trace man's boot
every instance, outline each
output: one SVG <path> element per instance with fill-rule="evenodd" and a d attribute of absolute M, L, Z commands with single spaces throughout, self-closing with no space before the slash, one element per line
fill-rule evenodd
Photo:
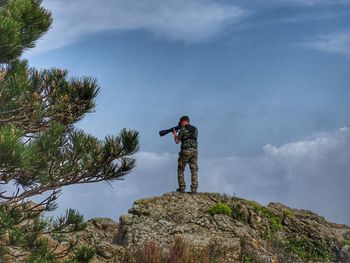
<path fill-rule="evenodd" d="M 177 188 L 176 192 L 183 193 L 185 193 L 185 190 L 181 188 Z"/>
<path fill-rule="evenodd" d="M 190 195 L 191 194 L 196 194 L 197 193 L 197 189 L 191 189 Z"/>

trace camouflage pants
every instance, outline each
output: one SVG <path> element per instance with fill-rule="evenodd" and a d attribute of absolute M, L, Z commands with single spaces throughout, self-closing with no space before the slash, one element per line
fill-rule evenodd
<path fill-rule="evenodd" d="M 186 165 L 189 164 L 191 172 L 191 191 L 196 191 L 198 187 L 198 153 L 197 149 L 191 148 L 187 149 L 185 149 L 180 151 L 178 161 L 178 179 L 179 187 L 181 190 L 185 190 L 186 186 L 184 177 L 184 173 Z"/>

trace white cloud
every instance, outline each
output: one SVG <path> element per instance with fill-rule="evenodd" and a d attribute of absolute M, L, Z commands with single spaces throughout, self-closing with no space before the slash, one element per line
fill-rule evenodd
<path fill-rule="evenodd" d="M 283 23 L 293 23 L 297 24 L 298 23 L 311 22 L 315 21 L 326 20 L 337 19 L 348 14 L 339 12 L 328 12 L 326 13 L 321 14 L 317 13 L 310 14 L 304 15 L 306 14 L 292 16 L 290 17 L 284 18 L 278 21 L 278 22 Z"/>
<path fill-rule="evenodd" d="M 322 0 L 283 0 L 280 2 L 296 4 L 301 5 L 311 6 L 321 4 L 325 2 Z"/>
<path fill-rule="evenodd" d="M 147 1 L 139 0 L 130 1 L 126 0 L 103 0 L 98 2 L 90 0 L 77 0 L 73 1 L 51 0 L 47 0 L 43 2 L 44 6 L 53 12 L 54 18 L 53 28 L 38 43 L 37 48 L 32 52 L 39 52 L 64 46 L 75 42 L 86 36 L 97 32 L 111 30 L 143 30 L 172 41 L 182 41 L 188 43 L 206 40 L 214 36 L 224 29 L 228 25 L 233 24 L 240 20 L 248 14 L 245 11 L 235 6 L 216 2 L 212 0 L 151 0 Z"/>
<path fill-rule="evenodd" d="M 329 5 L 345 5 L 350 3 L 350 1 L 348 0 L 309 0 L 278 0 L 279 3 L 283 3 L 299 5 L 308 6 Z"/>
<path fill-rule="evenodd" d="M 332 53 L 336 53 L 350 57 L 350 32 L 341 32 L 335 34 L 320 36 L 315 39 L 305 43 L 303 43 L 303 46 L 321 51 Z"/>
<path fill-rule="evenodd" d="M 350 200 L 350 193 L 348 189 L 348 185 L 350 178 L 350 129 L 345 127 L 333 133 L 320 133 L 307 140 L 288 143 L 280 146 L 267 145 L 263 147 L 263 151 L 261 155 L 254 157 L 231 157 L 218 161 L 212 160 L 212 165 L 206 165 L 203 172 L 204 177 L 207 173 L 216 175 L 215 167 L 220 166 L 220 171 L 216 191 L 221 188 L 230 193 L 235 192 L 246 197 L 263 202 L 279 201 L 298 208 L 304 208 L 313 210 L 333 220 L 350 224 L 350 212 L 348 208 L 348 200 Z M 205 188 L 210 189 L 212 184 L 206 185 L 206 178 L 203 178 Z"/>

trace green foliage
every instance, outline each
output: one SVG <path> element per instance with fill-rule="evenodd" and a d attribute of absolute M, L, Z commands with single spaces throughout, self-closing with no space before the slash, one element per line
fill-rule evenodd
<path fill-rule="evenodd" d="M 4 255 L 8 253 L 8 247 L 3 244 L 0 244 L 0 262 L 4 261 Z"/>
<path fill-rule="evenodd" d="M 254 201 L 250 200 L 244 200 L 246 203 L 250 205 L 256 210 L 260 209 L 261 205 Z"/>
<path fill-rule="evenodd" d="M 78 212 L 72 209 L 67 209 L 65 215 L 61 216 L 56 219 L 52 218 L 53 217 L 48 218 L 44 218 L 42 219 L 45 224 L 45 231 L 49 233 L 52 238 L 59 242 L 66 241 L 68 241 L 69 233 L 80 231 L 84 230 L 85 229 L 87 225 L 84 221 L 83 215 L 82 215 Z"/>
<path fill-rule="evenodd" d="M 7 229 L 11 228 L 14 224 L 18 224 L 19 223 L 20 213 L 18 209 L 11 209 L 8 207 L 4 206 L 0 206 L 0 234 L 2 234 L 6 233 L 6 229 Z"/>
<path fill-rule="evenodd" d="M 49 246 L 47 241 L 42 239 L 38 240 L 36 240 L 36 244 L 35 249 L 32 253 L 27 262 L 28 263 L 38 263 L 36 262 L 45 263 L 52 263 L 57 262 L 56 257 L 53 252 L 51 248 Z"/>
<path fill-rule="evenodd" d="M 215 204 L 211 207 L 208 209 L 208 213 L 213 214 L 211 215 L 218 214 L 222 214 L 231 216 L 232 214 L 232 209 L 227 205 L 223 203 L 219 202 L 220 203 Z"/>
<path fill-rule="evenodd" d="M 342 243 L 343 246 L 350 246 L 350 240 L 343 240 Z"/>
<path fill-rule="evenodd" d="M 232 207 L 232 216 L 233 218 L 242 222 L 248 222 L 249 216 L 247 213 L 245 213 L 244 209 L 242 205 L 243 204 L 238 203 L 234 203 Z"/>
<path fill-rule="evenodd" d="M 251 257 L 250 255 L 244 254 L 241 256 L 241 263 L 253 263 L 254 262 Z"/>
<path fill-rule="evenodd" d="M 281 219 L 270 211 L 268 208 L 264 207 L 262 207 L 261 213 L 266 216 L 269 220 L 270 221 L 270 225 L 273 231 L 279 231 L 283 229 L 282 222 L 281 224 Z"/>
<path fill-rule="evenodd" d="M 53 222 L 51 232 L 56 232 L 54 233 L 61 232 L 67 232 L 80 231 L 85 229 L 87 225 L 84 221 L 83 215 L 82 215 L 78 212 L 72 209 L 68 209 L 66 212 L 65 216 L 60 216 L 57 220 Z"/>
<path fill-rule="evenodd" d="M 34 188 L 21 196 L 26 197 L 34 196 L 50 189 L 57 189 L 68 184 L 96 182 L 107 180 L 115 180 L 127 175 L 135 166 L 135 160 L 129 157 L 139 150 L 138 132 L 123 129 L 118 136 L 108 135 L 103 142 L 71 126 L 95 108 L 95 99 L 99 91 L 97 80 L 89 77 L 75 78 L 69 78 L 66 70 L 55 69 L 38 71 L 34 69 L 29 69 L 27 61 L 13 60 L 0 70 L 0 160 L 4 171 L 0 176 L 0 181 L 8 182 L 12 181 L 25 189 Z"/>
<path fill-rule="evenodd" d="M 300 259 L 304 260 L 313 261 L 320 261 L 322 262 L 330 260 L 332 257 L 331 250 L 329 244 L 325 243 L 324 241 L 311 239 L 304 235 L 302 236 L 296 236 L 291 238 L 287 240 L 286 248 L 287 252 L 289 252 L 297 255 Z"/>
<path fill-rule="evenodd" d="M 24 145 L 21 142 L 21 137 L 23 132 L 15 126 L 11 124 L 7 124 L 9 125 L 0 126 L 0 157 L 2 164 L 6 165 L 10 171 L 21 165 L 25 149 Z"/>
<path fill-rule="evenodd" d="M 15 246 L 20 246 L 23 242 L 23 240 L 24 236 L 20 230 L 21 229 L 12 229 L 8 231 L 9 243 L 10 245 Z"/>
<path fill-rule="evenodd" d="M 32 207 L 28 215 L 28 206 L 23 205 L 15 207 L 0 206 L 0 222 L 1 236 L 8 236 L 8 243 L 4 244 L 4 249 L 7 246 L 17 246 L 26 248 L 31 254 L 28 262 L 55 262 L 56 257 L 46 240 L 41 237 L 43 233 L 51 234 L 53 236 L 60 234 L 65 234 L 81 230 L 85 227 L 85 223 L 83 223 L 83 217 L 77 212 L 71 209 L 67 211 L 65 216 L 62 216 L 55 220 L 51 220 L 46 218 L 42 215 L 41 210 L 37 211 Z"/>
<path fill-rule="evenodd" d="M 262 206 L 257 203 L 253 201 L 248 201 L 253 207 L 255 211 L 259 213 L 268 219 L 269 221 L 272 232 L 276 232 L 281 230 L 283 229 L 282 220 L 270 210 L 266 207 Z"/>
<path fill-rule="evenodd" d="M 38 233 L 44 229 L 46 225 L 42 222 L 40 217 L 38 213 L 32 212 L 30 215 L 22 213 L 25 206 L 11 207 L 4 206 L 0 206 L 0 236 L 8 236 L 8 244 L 5 243 L 4 245 L 20 246 L 31 247 L 35 247 L 35 240 L 37 239 Z M 26 223 L 22 223 L 26 220 Z M 30 224 L 27 223 L 30 222 Z"/>
<path fill-rule="evenodd" d="M 284 210 L 283 212 L 283 216 L 286 218 L 292 218 L 296 216 L 294 215 L 296 215 L 294 211 L 290 210 Z"/>
<path fill-rule="evenodd" d="M 7 0 L 4 5 L 0 7 L 0 63 L 6 62 L 21 55 L 23 50 L 29 48 L 34 47 L 35 41 L 41 37 L 49 28 L 52 22 L 52 17 L 50 12 L 41 7 L 40 8 L 41 1 L 37 0 Z"/>
<path fill-rule="evenodd" d="M 94 257 L 96 253 L 94 248 L 90 246 L 86 245 L 82 245 L 82 246 L 78 248 L 78 249 L 75 253 L 75 259 L 80 263 L 87 263 L 91 261 Z"/>

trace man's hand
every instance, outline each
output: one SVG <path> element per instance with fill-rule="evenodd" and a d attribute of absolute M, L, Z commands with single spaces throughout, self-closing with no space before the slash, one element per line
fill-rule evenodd
<path fill-rule="evenodd" d="M 180 141 L 180 139 L 178 137 L 175 129 L 173 129 L 174 140 L 177 145 Z"/>

